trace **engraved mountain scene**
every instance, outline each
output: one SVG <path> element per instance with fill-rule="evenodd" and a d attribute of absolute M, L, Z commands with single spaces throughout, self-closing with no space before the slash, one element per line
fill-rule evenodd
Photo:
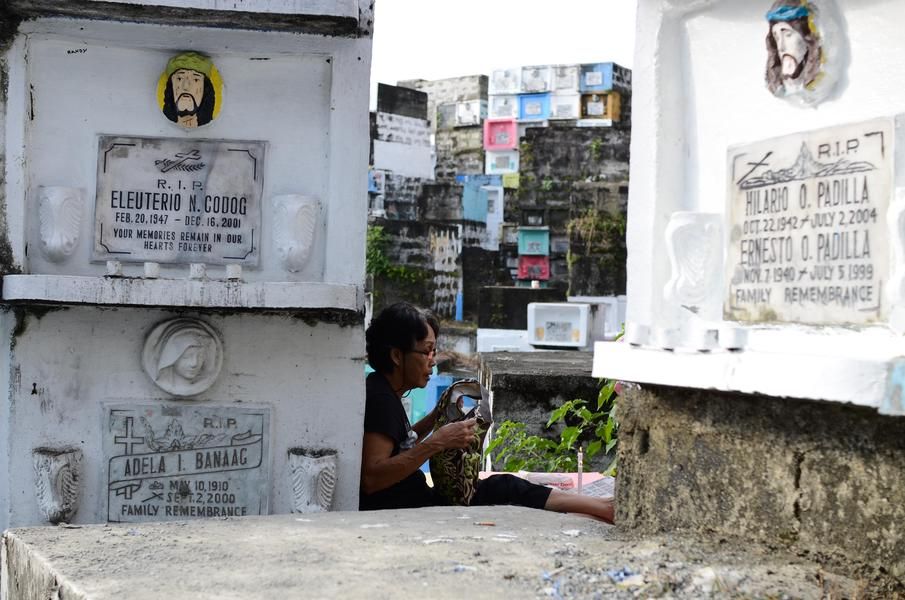
<path fill-rule="evenodd" d="M 812 178 L 845 175 L 856 173 L 872 171 L 878 167 L 868 161 L 851 161 L 845 158 L 829 163 L 824 163 L 814 159 L 806 143 L 803 142 L 796 162 L 790 167 L 777 170 L 768 170 L 757 176 L 751 177 L 745 176 L 740 180 L 738 185 L 743 190 L 780 184 Z"/>
<path fill-rule="evenodd" d="M 141 417 L 141 421 L 146 433 L 145 442 L 149 448 L 156 452 L 176 451 L 207 447 L 226 442 L 232 436 L 228 434 L 215 435 L 203 433 L 196 435 L 188 435 L 184 433 L 181 423 L 176 419 L 171 419 L 163 435 L 157 435 L 146 418 Z"/>

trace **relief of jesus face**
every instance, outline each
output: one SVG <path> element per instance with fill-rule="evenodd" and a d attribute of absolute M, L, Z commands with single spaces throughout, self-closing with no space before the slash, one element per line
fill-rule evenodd
<path fill-rule="evenodd" d="M 787 79 L 796 79 L 800 76 L 804 66 L 804 60 L 808 51 L 808 46 L 802 35 L 787 22 L 781 21 L 772 25 L 771 30 L 781 62 L 782 78 Z"/>
<path fill-rule="evenodd" d="M 179 117 L 194 117 L 203 99 L 204 93 L 204 75 L 196 71 L 185 69 L 180 69 L 171 74 L 171 79 L 173 94 Z"/>

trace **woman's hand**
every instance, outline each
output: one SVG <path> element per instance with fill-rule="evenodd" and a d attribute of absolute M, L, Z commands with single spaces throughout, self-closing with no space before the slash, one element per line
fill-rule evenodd
<path fill-rule="evenodd" d="M 467 420 L 446 424 L 433 433 L 430 439 L 440 446 L 444 449 L 463 449 L 468 447 L 474 440 L 475 431 L 477 424 L 477 420 L 474 418 Z"/>

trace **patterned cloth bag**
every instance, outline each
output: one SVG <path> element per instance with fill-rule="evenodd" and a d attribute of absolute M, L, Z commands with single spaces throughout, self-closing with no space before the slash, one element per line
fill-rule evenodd
<path fill-rule="evenodd" d="M 488 391 L 475 379 L 465 379 L 454 383 L 444 391 L 437 404 L 437 418 L 433 428 L 434 432 L 448 423 L 477 418 L 477 425 L 472 443 L 466 449 L 447 449 L 430 458 L 430 470 L 434 488 L 448 504 L 468 506 L 474 495 L 480 471 L 484 439 L 492 422 Z M 476 405 L 466 412 L 464 406 L 466 397 Z"/>

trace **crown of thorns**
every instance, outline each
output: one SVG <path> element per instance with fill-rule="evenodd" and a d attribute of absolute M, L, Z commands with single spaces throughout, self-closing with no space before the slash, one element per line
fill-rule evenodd
<path fill-rule="evenodd" d="M 207 57 L 195 52 L 188 52 L 178 55 L 170 59 L 167 64 L 166 71 L 167 78 L 180 69 L 192 70 L 201 73 L 210 78 L 213 65 L 212 61 Z"/>
<path fill-rule="evenodd" d="M 771 22 L 784 21 L 789 21 L 807 17 L 810 15 L 810 11 L 806 5 L 801 5 L 799 6 L 786 6 L 780 7 L 769 12 L 766 15 L 767 20 Z"/>

